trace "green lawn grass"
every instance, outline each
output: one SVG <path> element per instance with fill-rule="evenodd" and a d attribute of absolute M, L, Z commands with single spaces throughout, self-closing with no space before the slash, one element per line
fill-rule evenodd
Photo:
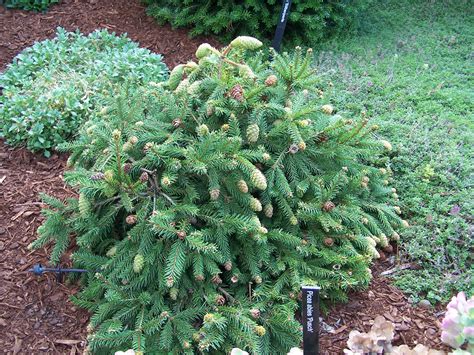
<path fill-rule="evenodd" d="M 394 171 L 392 186 L 397 188 L 404 217 L 410 221 L 412 227 L 402 232 L 400 262 L 415 261 L 424 267 L 420 270 L 409 270 L 394 274 L 396 285 L 411 295 L 414 302 L 425 298 L 433 303 L 448 300 L 455 291 L 463 290 L 473 294 L 474 214 L 474 160 L 474 124 L 473 119 L 474 91 L 474 53 L 473 49 L 474 27 L 473 5 L 468 1 L 429 1 L 387 0 L 377 2 L 363 20 L 360 32 L 342 39 L 336 39 L 321 46 L 318 51 L 321 70 L 326 76 L 325 82 L 333 81 L 334 86 L 327 86 L 326 93 L 335 106 L 345 110 L 346 115 L 360 116 L 362 111 L 366 111 L 372 122 L 381 126 L 379 134 L 392 142 L 394 147 L 390 161 L 383 162 Z"/>

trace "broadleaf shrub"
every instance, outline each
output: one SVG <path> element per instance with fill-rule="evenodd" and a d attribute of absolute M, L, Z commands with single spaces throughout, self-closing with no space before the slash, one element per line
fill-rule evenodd
<path fill-rule="evenodd" d="M 0 77 L 0 85 L 3 89 L 0 98 L 0 136 L 13 145 L 25 145 L 32 151 L 44 150 L 47 155 L 58 145 L 73 136 L 81 124 L 92 116 L 100 113 L 103 97 L 112 96 L 118 85 L 136 86 L 153 81 L 160 81 L 167 77 L 167 69 L 161 60 L 161 56 L 152 53 L 146 49 L 141 48 L 125 36 L 118 37 L 104 30 L 96 31 L 86 36 L 79 33 L 68 32 L 60 28 L 55 38 L 36 43 L 19 54 Z"/>
<path fill-rule="evenodd" d="M 7 0 L 3 3 L 9 8 L 14 8 L 26 10 L 43 11 L 45 11 L 52 5 L 60 2 L 60 0 Z"/>
<path fill-rule="evenodd" d="M 125 89 L 100 120 L 86 122 L 77 141 L 63 145 L 72 152 L 68 162 L 73 169 L 65 174 L 66 181 L 79 190 L 79 198 L 64 202 L 45 195 L 44 202 L 50 206 L 42 212 L 48 217 L 38 231 L 39 237 L 30 247 L 37 248 L 53 242 L 51 262 L 56 265 L 73 237 L 78 247 L 72 258 L 76 266 L 95 271 L 82 276 L 85 288 L 74 300 L 92 312 L 88 349 L 99 354 L 128 349 L 154 354 L 228 353 L 235 347 L 257 354 L 281 354 L 300 344 L 300 325 L 295 317 L 301 284 L 320 285 L 324 307 L 330 302 L 346 300 L 348 290 L 366 287 L 371 277 L 369 264 L 378 254 L 376 246 L 387 247 L 390 238 L 397 239 L 396 229 L 406 223 L 399 218 L 394 191 L 386 184 L 389 171 L 375 167 L 370 161 L 391 148 L 390 143 L 379 140 L 365 118 L 353 121 L 335 113 L 335 108 L 321 98 L 318 88 L 319 77 L 312 66 L 313 52 L 278 55 L 273 52 L 274 62 L 267 62 L 268 53 L 248 51 L 262 45 L 257 39 L 245 37 L 236 39 L 220 52 L 206 43 L 198 48 L 199 63 L 191 62 L 175 67 L 166 82 L 148 85 L 134 91 Z"/>
<path fill-rule="evenodd" d="M 162 23 L 169 23 L 174 27 L 191 27 L 190 35 L 211 34 L 219 35 L 224 40 L 228 40 L 236 35 L 249 35 L 267 39 L 271 39 L 276 29 L 281 9 L 281 1 L 274 0 L 215 1 L 193 0 L 143 0 L 149 6 L 148 13 Z M 313 44 L 340 32 L 349 30 L 356 23 L 358 18 L 369 6 L 372 0 L 365 0 L 353 2 L 342 0 L 326 0 L 322 1 L 306 0 L 294 0 L 291 9 L 285 34 L 285 42 L 289 44 L 306 45 Z"/>

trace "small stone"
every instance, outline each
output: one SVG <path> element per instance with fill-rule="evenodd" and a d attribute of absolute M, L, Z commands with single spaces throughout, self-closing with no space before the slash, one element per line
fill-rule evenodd
<path fill-rule="evenodd" d="M 419 307 L 422 308 L 428 309 L 431 308 L 432 305 L 431 305 L 430 301 L 426 300 L 421 300 L 418 304 Z"/>

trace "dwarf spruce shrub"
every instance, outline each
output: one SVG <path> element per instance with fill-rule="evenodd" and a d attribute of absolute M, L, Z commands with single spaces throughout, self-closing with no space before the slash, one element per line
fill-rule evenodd
<path fill-rule="evenodd" d="M 375 168 L 369 161 L 391 148 L 389 142 L 377 140 L 367 119 L 351 120 L 335 114 L 335 108 L 320 98 L 319 78 L 312 64 L 312 52 L 277 55 L 272 63 L 267 62 L 268 53 L 254 52 L 262 44 L 254 38 L 240 37 L 220 51 L 205 43 L 197 49 L 198 63 L 190 62 L 175 67 L 166 82 L 148 85 L 135 92 L 123 90 L 116 104 L 108 107 L 102 119 L 88 122 L 75 142 L 65 145 L 71 153 L 66 181 L 79 190 L 79 198 L 64 202 L 45 196 L 47 220 L 39 229 L 39 237 L 31 247 L 37 248 L 53 241 L 52 263 L 57 263 L 73 237 L 78 247 L 72 257 L 76 266 L 93 271 L 82 276 L 85 289 L 75 297 L 75 302 L 93 313 L 89 327 L 89 351 L 101 353 L 130 349 L 151 354 L 229 353 L 234 346 L 256 354 L 283 354 L 301 342 L 300 324 L 295 318 L 299 305 L 299 291 L 302 284 L 321 286 L 323 303 L 346 300 L 348 290 L 366 287 L 371 277 L 369 264 L 378 254 L 376 246 L 386 247 L 391 238 L 398 238 L 395 229 L 406 223 L 399 218 L 393 190 L 387 184 L 388 170 Z"/>
<path fill-rule="evenodd" d="M 152 54 L 149 50 L 141 48 L 125 36 L 118 37 L 104 30 L 96 31 L 86 36 L 79 33 L 71 33 L 59 28 L 55 38 L 36 43 L 19 54 L 0 77 L 0 87 L 4 87 L 0 95 L 0 137 L 4 138 L 9 145 L 25 145 L 32 151 L 43 150 L 47 156 L 59 144 L 74 136 L 80 125 L 91 117 L 99 114 L 104 98 L 113 96 L 117 86 L 126 83 L 132 87 L 153 81 L 159 82 L 167 76 L 166 66 L 162 63 L 160 55 Z"/>
<path fill-rule="evenodd" d="M 161 23 L 169 23 L 175 27 L 190 27 L 192 35 L 207 34 L 216 34 L 224 40 L 228 40 L 236 35 L 250 35 L 268 39 L 272 38 L 278 22 L 282 4 L 281 0 L 208 1 L 200 0 L 143 0 L 149 7 L 148 12 Z M 342 31 L 346 31 L 354 26 L 359 15 L 368 8 L 372 0 L 349 1 L 345 0 L 326 0 L 322 1 L 308 0 L 293 0 L 284 39 L 286 43 L 315 43 Z"/>

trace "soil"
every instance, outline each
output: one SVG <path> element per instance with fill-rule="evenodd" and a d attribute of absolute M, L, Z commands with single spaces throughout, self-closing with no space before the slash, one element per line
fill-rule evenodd
<path fill-rule="evenodd" d="M 35 264 L 47 264 L 47 248 L 32 252 L 26 248 L 36 237 L 36 230 L 42 221 L 39 193 L 44 192 L 62 199 L 76 194 L 61 180 L 67 156 L 55 154 L 49 159 L 22 149 L 13 149 L 0 142 L 0 352 L 11 354 L 81 354 L 84 349 L 89 315 L 84 311 L 75 307 L 67 298 L 78 291 L 77 285 L 67 286 L 57 282 L 53 275 L 36 276 L 27 271 Z M 0 72 L 23 49 L 36 41 L 53 37 L 57 26 L 72 30 L 80 29 L 84 34 L 99 28 L 106 28 L 119 34 L 126 32 L 134 40 L 153 51 L 164 55 L 164 60 L 170 67 L 193 58 L 197 46 L 204 41 L 217 45 L 217 41 L 211 38 L 188 38 L 186 30 L 173 30 L 170 26 L 158 26 L 154 20 L 146 16 L 145 11 L 139 0 L 63 0 L 61 4 L 53 6 L 47 13 L 35 13 L 16 10 L 7 10 L 0 6 Z M 414 308 L 405 296 L 379 273 L 392 266 L 387 261 L 378 263 L 373 269 L 374 278 L 368 291 L 350 294 L 350 302 L 336 306 L 324 317 L 320 342 L 322 354 L 342 354 L 351 330 L 368 331 L 374 318 L 379 314 L 395 323 L 397 332 L 395 344 L 405 343 L 411 346 L 421 343 L 434 348 L 443 349 L 440 339 L 439 323 L 443 313 L 431 308 Z M 66 257 L 63 266 L 70 262 Z"/>

